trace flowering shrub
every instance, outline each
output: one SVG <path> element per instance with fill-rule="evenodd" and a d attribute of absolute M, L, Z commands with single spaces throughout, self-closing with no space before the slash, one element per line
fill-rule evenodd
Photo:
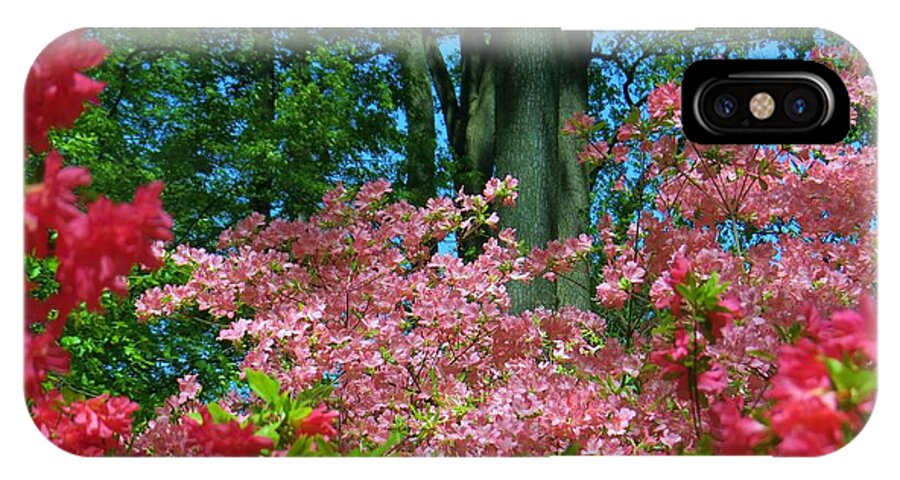
<path fill-rule="evenodd" d="M 814 456 L 827 454 L 838 449 L 861 428 L 872 409 L 875 384 L 874 368 L 875 354 L 873 304 L 864 301 L 862 312 L 840 311 L 833 314 L 830 319 L 824 319 L 812 308 L 807 314 L 805 336 L 792 345 L 782 346 L 778 352 L 778 371 L 771 379 L 771 389 L 764 394 L 772 405 L 751 411 L 750 416 L 744 416 L 740 399 L 723 399 L 713 406 L 715 428 L 721 448 L 726 453 L 739 454 L 768 452 L 792 456 Z"/>
<path fill-rule="evenodd" d="M 353 191 L 339 185 L 323 197 L 320 211 L 304 220 L 267 219 L 256 213 L 223 232 L 216 252 L 180 245 L 163 252 L 160 243 L 171 240 L 172 221 L 162 208 L 159 181 L 138 189 L 131 203 L 117 204 L 102 196 L 88 203 L 78 192 L 92 181 L 87 169 L 66 166 L 55 150 L 46 154 L 42 183 L 27 187 L 25 203 L 26 256 L 55 262 L 52 289 L 26 277 L 25 388 L 33 419 L 46 437 L 63 449 L 82 455 L 500 455 L 692 453 L 818 455 L 836 450 L 861 429 L 872 408 L 875 383 L 874 311 L 868 296 L 874 283 L 874 148 L 861 141 L 831 146 L 701 146 L 686 141 L 680 133 L 680 88 L 666 83 L 649 94 L 645 111 L 636 110 L 611 139 L 599 140 L 596 119 L 580 112 L 561 130 L 586 141 L 578 160 L 600 172 L 614 194 L 640 199 L 633 210 L 602 216 L 596 234 L 560 239 L 524 252 L 511 229 L 499 230 L 498 206 L 513 207 L 517 198 L 516 178 L 490 179 L 481 193 L 430 199 L 422 208 L 391 200 L 391 184 L 376 180 Z M 133 267 L 157 268 L 166 260 L 192 270 L 187 282 L 148 289 L 134 305 L 141 321 L 201 315 L 222 326 L 218 338 L 246 352 L 241 365 L 246 386 L 211 402 L 202 402 L 196 376 L 181 378 L 179 389 L 141 430 L 131 426 L 137 405 L 125 397 L 65 398 L 54 382 L 68 371 L 69 354 L 57 343 L 71 311 L 79 306 L 98 311 L 101 293 L 126 294 L 125 276 Z M 54 42 L 36 62 L 27 87 L 29 142 L 35 153 L 47 151 L 46 129 L 67 127 L 103 86 L 80 73 L 101 61 L 106 49 L 74 32 Z M 597 262 L 594 312 L 568 307 L 512 313 L 508 285 L 542 278 L 553 281 L 587 259 Z M 873 106 L 873 85 L 860 61 L 847 51 L 816 51 L 811 57 L 836 67 L 850 86 L 855 112 Z M 474 236 L 487 239 L 471 261 L 442 252 L 439 246 L 451 238 L 461 243 Z"/>
<path fill-rule="evenodd" d="M 158 182 L 139 189 L 132 204 L 115 204 L 101 195 L 82 211 L 76 189 L 90 184 L 90 173 L 81 167 L 62 167 L 63 159 L 55 150 L 44 159 L 43 182 L 26 187 L 25 210 L 25 254 L 38 259 L 54 256 L 56 263 L 55 290 L 42 296 L 26 276 L 25 361 L 25 391 L 36 425 L 56 445 L 73 453 L 91 456 L 122 452 L 131 435 L 131 416 L 139 407 L 127 398 L 104 396 L 67 403 L 56 389 L 45 390 L 43 385 L 51 374 L 64 375 L 69 367 L 69 356 L 57 343 L 71 311 L 84 302 L 90 310 L 99 308 L 99 296 L 105 289 L 124 294 L 124 277 L 137 262 L 151 268 L 160 266 L 154 243 L 171 239 L 171 219 L 163 210 L 159 195 L 163 185 Z M 80 70 L 99 64 L 107 52 L 98 42 L 82 40 L 80 31 L 62 36 L 49 45 L 35 61 L 26 83 L 26 139 L 37 153 L 47 149 L 47 132 L 50 128 L 67 127 L 80 115 L 86 100 L 94 100 L 104 85 L 83 75 Z"/>
<path fill-rule="evenodd" d="M 722 419 L 703 413 L 726 398 L 760 398 L 776 366 L 765 354 L 778 346 L 777 329 L 747 314 L 734 288 L 677 254 L 651 292 L 659 321 L 649 341 L 636 337 L 629 349 L 607 334 L 605 322 L 594 314 L 569 308 L 510 315 L 506 284 L 563 271 L 592 248 L 590 242 L 577 239 L 521 255 L 509 231 L 500 232 L 471 263 L 431 251 L 450 232 L 488 228 L 484 197 L 459 194 L 454 201 L 443 199 L 418 209 L 407 204 L 384 204 L 387 184 L 368 185 L 355 195 L 339 188 L 325 198 L 323 211 L 305 221 L 266 223 L 257 215 L 222 234 L 223 255 L 179 246 L 173 259 L 196 266 L 189 283 L 148 291 L 138 304 L 139 312 L 149 317 L 178 315 L 181 310 L 199 308 L 230 324 L 219 336 L 248 348 L 243 368 L 268 371 L 294 395 L 324 382 L 334 385 L 335 393 L 326 400 L 337 412 L 340 427 L 324 433 L 335 437 L 338 452 L 374 447 L 399 432 L 404 438 L 392 451 L 413 454 L 497 455 L 558 453 L 573 449 L 586 453 L 638 453 L 697 450 Z M 625 278 L 632 286 L 642 284 L 643 272 L 631 265 Z M 732 414 L 739 427 L 746 418 Z"/>

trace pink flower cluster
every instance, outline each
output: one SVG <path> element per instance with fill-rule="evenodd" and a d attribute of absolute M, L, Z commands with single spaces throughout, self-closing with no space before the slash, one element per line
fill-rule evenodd
<path fill-rule="evenodd" d="M 648 97 L 648 108 L 651 118 L 658 119 L 671 119 L 674 125 L 680 126 L 681 110 L 681 86 L 674 83 L 667 83 L 658 87 L 651 92 Z"/>
<path fill-rule="evenodd" d="M 484 195 L 459 195 L 455 200 L 435 199 L 419 209 L 405 203 L 384 203 L 385 185 L 364 200 L 340 188 L 326 195 L 322 211 L 306 220 L 264 222 L 256 215 L 222 235 L 223 255 L 179 246 L 173 258 L 196 266 L 186 285 L 148 290 L 137 305 L 141 316 L 177 316 L 182 308 L 195 306 L 227 324 L 219 338 L 239 342 L 248 350 L 243 367 L 269 372 L 289 391 L 299 392 L 329 377 L 338 385 L 329 405 L 340 413 L 339 428 L 310 426 L 334 440 L 342 451 L 385 441 L 397 421 L 410 430 L 410 438 L 399 451 L 409 454 L 499 455 L 553 453 L 577 444 L 597 453 L 644 452 L 636 444 L 658 445 L 679 443 L 682 435 L 666 412 L 644 412 L 631 392 L 611 393 L 608 383 L 639 375 L 639 360 L 625 361 L 629 355 L 613 339 L 603 339 L 605 323 L 594 314 L 571 309 L 511 314 L 507 283 L 563 274 L 593 247 L 589 235 L 548 244 L 522 257 L 513 232 L 507 229 L 488 239 L 481 254 L 470 262 L 434 251 L 434 246 L 452 232 L 463 236 L 492 226 L 491 215 L 482 207 L 503 202 L 502 192 L 516 187 L 513 180 L 489 181 Z M 253 318 L 237 318 L 237 311 L 253 311 Z M 628 273 L 637 284 L 640 275 L 636 268 Z M 631 429 L 639 417 L 648 427 Z"/>
<path fill-rule="evenodd" d="M 209 411 L 209 407 L 205 406 L 199 410 L 201 419 L 197 420 L 191 417 L 185 417 L 184 422 L 186 429 L 186 448 L 195 449 L 199 456 L 228 457 L 236 457 L 257 456 L 265 449 L 272 449 L 273 443 L 270 438 L 258 436 L 254 432 L 255 428 L 252 424 L 242 425 L 234 419 L 221 423 L 215 421 Z"/>
<path fill-rule="evenodd" d="M 866 352 L 844 368 L 866 379 L 874 364 L 874 342 L 859 314 L 846 309 L 867 296 L 875 283 L 875 148 L 862 142 L 821 146 L 680 145 L 680 94 L 673 83 L 655 89 L 648 98 L 648 114 L 620 126 L 610 150 L 619 162 L 628 162 L 657 192 L 653 204 L 638 214 L 625 236 L 618 238 L 607 232 L 608 218 L 598 226 L 605 263 L 595 291 L 598 303 L 613 313 L 648 303 L 657 319 L 661 310 L 670 312 L 676 319 L 697 318 L 700 329 L 678 322 L 668 335 L 653 337 L 648 359 L 660 369 L 655 373 L 676 384 L 686 412 L 696 404 L 713 404 L 711 418 L 701 410 L 694 417 L 695 431 L 686 434 L 697 439 L 712 428 L 719 433 L 718 451 L 724 453 L 764 453 L 774 437 L 778 441 L 772 453 L 788 455 L 820 455 L 848 442 L 847 431 L 858 432 L 871 406 L 872 391 L 847 393 L 862 407 L 851 407 L 827 395 L 816 403 L 786 402 L 779 392 L 842 391 L 834 385 L 835 365 L 823 363 L 823 358 L 842 359 L 848 354 L 838 346 L 854 344 L 850 351 Z M 874 85 L 861 58 L 845 49 L 813 51 L 813 58 L 836 68 L 851 90 L 854 115 L 874 105 Z M 714 271 L 728 291 L 717 298 L 715 308 L 700 315 L 686 305 L 678 287 L 690 269 L 695 282 L 706 282 Z M 802 325 L 817 333 L 815 317 L 807 324 L 797 307 L 809 303 L 833 314 L 827 330 L 843 332 L 834 339 L 827 334 L 812 333 L 795 345 L 782 348 L 786 333 Z M 793 384 L 786 375 L 803 372 L 799 365 L 814 365 L 809 385 Z M 743 413 L 772 403 L 771 413 L 749 417 Z M 611 191 L 627 191 L 631 187 L 621 177 Z M 589 143 L 582 155 L 593 155 Z M 786 390 L 775 386 L 788 380 Z"/>

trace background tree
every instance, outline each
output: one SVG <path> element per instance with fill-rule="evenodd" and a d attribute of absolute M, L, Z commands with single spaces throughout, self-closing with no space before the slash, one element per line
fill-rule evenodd
<path fill-rule="evenodd" d="M 557 237 L 561 239 L 575 237 L 580 234 L 590 232 L 590 198 L 591 188 L 588 167 L 577 159 L 583 147 L 581 140 L 563 134 L 562 126 L 577 113 L 588 111 L 589 84 L 588 73 L 591 60 L 591 46 L 594 35 L 590 32 L 562 32 L 558 56 L 560 64 L 559 72 L 558 137 L 557 163 L 555 170 L 559 172 L 559 196 L 557 220 Z M 591 308 L 592 284 L 592 271 L 588 260 L 577 263 L 572 272 L 563 276 L 556 285 L 559 306 L 570 305 L 587 310 Z"/>
<path fill-rule="evenodd" d="M 406 115 L 407 131 L 404 150 L 405 156 L 404 162 L 403 184 L 413 204 L 420 205 L 437 194 L 438 178 L 436 172 L 435 157 L 436 143 L 434 102 L 427 69 L 425 43 L 422 33 L 417 30 L 401 30 L 396 41 L 396 59 L 400 70 L 401 101 Z"/>
<path fill-rule="evenodd" d="M 166 197 L 176 224 L 176 240 L 199 246 L 214 246 L 219 231 L 254 211 L 288 217 L 312 213 L 327 186 L 340 179 L 353 185 L 379 177 L 396 178 L 405 133 L 400 125 L 400 88 L 393 59 L 382 51 L 379 32 L 296 31 L 259 29 L 202 30 L 97 30 L 94 34 L 112 49 L 112 55 L 92 74 L 109 84 L 101 97 L 101 108 L 89 109 L 71 131 L 57 132 L 54 145 L 75 162 L 93 169 L 96 191 L 110 192 L 115 199 L 125 198 L 134 185 L 152 178 L 169 179 Z"/>

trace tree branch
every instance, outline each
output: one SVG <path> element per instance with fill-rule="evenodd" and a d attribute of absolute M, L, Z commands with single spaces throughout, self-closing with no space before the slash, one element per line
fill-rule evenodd
<path fill-rule="evenodd" d="M 423 35 L 425 42 L 426 61 L 441 105 L 441 109 L 447 126 L 450 142 L 455 154 L 460 156 L 464 151 L 465 132 L 463 126 L 464 120 L 451 76 L 435 39 L 430 32 L 424 30 Z"/>

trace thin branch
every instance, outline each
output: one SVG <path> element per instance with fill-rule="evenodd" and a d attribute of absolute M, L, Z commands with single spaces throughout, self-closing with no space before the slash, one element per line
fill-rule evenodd
<path fill-rule="evenodd" d="M 464 120 L 451 76 L 433 34 L 427 31 L 423 31 L 423 36 L 425 43 L 426 62 L 433 81 L 433 84 L 438 95 L 448 132 L 448 136 L 455 154 L 462 154 L 464 150 L 464 140 L 465 134 L 463 126 Z"/>

